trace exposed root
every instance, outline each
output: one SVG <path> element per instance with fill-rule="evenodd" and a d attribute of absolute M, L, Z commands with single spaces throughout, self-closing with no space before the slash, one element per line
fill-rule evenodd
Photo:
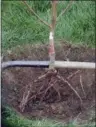
<path fill-rule="evenodd" d="M 84 96 L 86 99 L 86 95 L 83 85 L 82 80 L 82 76 L 80 74 L 80 83 Z"/>
<path fill-rule="evenodd" d="M 41 103 L 46 95 L 47 91 L 51 88 L 53 84 L 50 82 L 52 81 L 50 81 L 47 88 L 46 89 L 43 95 L 40 100 L 40 104 Z"/>
<path fill-rule="evenodd" d="M 47 74 L 46 74 L 39 76 L 35 81 L 34 79 L 34 83 L 35 83 L 47 77 Z"/>
<path fill-rule="evenodd" d="M 27 86 L 25 92 L 24 92 L 22 100 L 19 107 L 21 108 L 19 109 L 23 112 L 25 108 L 25 107 L 30 100 L 36 100 L 37 97 L 39 99 L 39 103 L 43 102 L 41 101 L 46 101 L 46 99 L 49 99 L 52 94 L 52 92 L 50 92 L 52 88 L 53 88 L 53 89 L 57 94 L 58 100 L 56 101 L 60 101 L 61 99 L 61 93 L 60 88 L 61 90 L 63 86 L 59 86 L 58 84 L 58 80 L 61 81 L 63 82 L 61 83 L 66 83 L 75 94 L 80 100 L 80 101 L 82 105 L 82 100 L 79 94 L 68 81 L 69 80 L 67 80 L 63 77 L 58 74 L 56 70 L 49 70 L 46 74 L 42 75 L 32 82 L 34 83 L 44 80 L 46 78 L 48 78 L 48 83 L 44 84 L 40 87 L 38 91 L 37 91 L 33 94 L 32 92 L 31 94 L 31 89 L 32 89 L 31 85 Z M 71 78 L 75 75 L 81 71 L 79 70 L 69 76 L 67 79 L 70 79 Z M 85 93 L 82 82 L 81 75 L 80 78 L 80 83 L 84 94 L 85 96 Z"/>
<path fill-rule="evenodd" d="M 68 80 L 77 74 L 80 73 L 80 70 L 77 70 L 77 71 L 73 73 L 67 77 Z"/>
<path fill-rule="evenodd" d="M 62 100 L 61 99 L 60 90 L 60 86 L 59 88 L 58 84 L 54 84 L 56 85 L 53 85 L 54 90 L 57 92 L 58 96 L 58 101 Z M 56 80 L 56 82 L 57 82 L 57 81 Z"/>
<path fill-rule="evenodd" d="M 43 75 L 39 76 L 35 81 L 34 79 L 34 83 L 38 82 L 39 81 L 44 79 L 44 78 L 53 76 L 57 74 L 57 70 L 49 70 L 48 72 Z"/>
<path fill-rule="evenodd" d="M 74 92 L 80 100 L 80 101 L 82 105 L 82 100 L 79 94 L 78 93 L 67 80 L 62 77 L 58 75 L 57 74 L 57 78 L 65 83 L 67 83 L 67 84 Z"/>

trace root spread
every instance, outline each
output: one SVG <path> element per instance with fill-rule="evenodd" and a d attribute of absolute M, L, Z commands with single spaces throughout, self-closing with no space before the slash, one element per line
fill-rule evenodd
<path fill-rule="evenodd" d="M 90 119 L 90 115 L 89 110 L 86 111 L 87 108 L 91 108 L 92 105 L 95 105 L 95 75 L 94 70 L 82 69 L 76 69 L 58 68 L 56 72 L 52 71 L 48 71 L 48 69 L 42 68 L 25 68 L 15 67 L 4 71 L 2 74 L 2 104 L 7 104 L 13 108 L 14 108 L 19 112 L 26 117 L 26 115 L 30 118 L 40 118 L 40 119 L 44 118 L 48 118 L 65 122 L 70 122 L 70 117 L 72 118 L 76 118 L 79 113 L 81 112 L 80 119 L 82 120 L 86 119 L 86 120 Z M 95 62 L 95 49 L 92 49 L 88 48 L 69 45 L 64 43 L 58 43 L 55 48 L 56 48 L 56 61 L 60 60 L 64 61 L 69 59 L 69 61 L 91 62 Z M 3 61 L 18 60 L 22 60 L 22 58 L 25 60 L 38 60 L 42 61 L 47 60 L 49 59 L 48 54 L 48 47 L 47 45 L 43 45 L 39 44 L 41 45 L 25 45 L 21 48 L 21 46 L 16 48 L 9 53 L 6 52 L 6 56 L 4 56 Z M 83 107 L 81 107 L 81 102 L 83 103 Z M 93 106 L 92 111 L 94 111 L 94 107 Z"/>
<path fill-rule="evenodd" d="M 55 93 L 54 92 L 56 93 L 57 97 L 56 101 L 60 101 L 61 99 L 61 93 L 62 95 L 61 89 L 62 89 L 64 88 L 62 87 L 67 84 L 70 88 L 80 100 L 81 106 L 82 104 L 82 99 L 79 94 L 69 82 L 70 81 L 66 80 L 71 78 L 75 75 L 81 72 L 79 71 L 81 70 L 79 70 L 67 77 L 67 79 L 64 78 L 65 77 L 60 76 L 60 75 L 57 70 L 49 70 L 48 72 L 40 76 L 32 82 L 35 83 L 39 82 L 45 79 L 46 78 L 48 79 L 48 83 L 47 84 L 43 84 L 39 89 L 38 91 L 37 91 L 33 94 L 31 94 L 31 88 L 32 90 L 31 85 L 28 85 L 25 89 L 24 94 L 23 92 L 23 97 L 22 99 L 19 107 L 22 112 L 23 112 L 25 108 L 28 103 L 28 101 L 36 99 L 35 100 L 38 98 L 39 99 L 39 103 L 43 102 L 41 101 L 45 101 L 49 99 L 51 99 L 49 98 L 53 96 L 51 95 Z M 81 74 L 80 77 L 80 84 L 84 94 L 85 96 L 85 92 L 82 84 Z M 62 82 L 63 86 L 62 86 L 58 85 L 58 82 Z M 31 98 L 30 96 L 31 95 Z"/>

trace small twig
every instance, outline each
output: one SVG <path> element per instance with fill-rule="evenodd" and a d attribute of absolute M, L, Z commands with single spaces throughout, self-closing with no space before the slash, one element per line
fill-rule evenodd
<path fill-rule="evenodd" d="M 64 13 L 65 15 L 65 12 L 69 9 L 72 4 L 73 0 L 70 0 L 70 1 L 66 8 L 61 12 L 57 18 L 57 22 Z"/>
<path fill-rule="evenodd" d="M 86 99 L 86 93 L 85 93 L 82 81 L 82 76 L 80 74 L 80 83 L 83 93 Z"/>
<path fill-rule="evenodd" d="M 62 81 L 66 83 L 67 83 L 67 84 L 74 92 L 80 100 L 80 101 L 82 105 L 82 100 L 79 94 L 78 93 L 67 80 L 62 77 L 58 75 L 57 74 L 57 78 Z"/>
<path fill-rule="evenodd" d="M 22 0 L 23 3 L 27 6 L 28 10 L 36 16 L 39 20 L 41 22 L 46 25 L 50 28 L 52 27 L 45 21 L 38 16 L 35 12 L 27 3 L 27 2 Z"/>
<path fill-rule="evenodd" d="M 73 73 L 67 77 L 68 80 L 80 72 L 80 70 L 78 70 L 74 73 Z"/>

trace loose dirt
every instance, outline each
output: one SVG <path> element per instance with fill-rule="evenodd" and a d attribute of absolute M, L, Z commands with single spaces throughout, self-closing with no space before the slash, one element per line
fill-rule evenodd
<path fill-rule="evenodd" d="M 85 122 L 91 118 L 94 113 L 95 97 L 95 70 L 81 69 L 57 69 L 57 70 L 62 77 L 67 80 L 78 93 L 80 96 L 83 102 L 81 106 L 80 100 L 76 95 L 72 89 L 68 86 L 69 85 L 58 80 L 57 84 L 56 84 L 60 92 L 61 96 L 60 101 L 58 98 L 58 93 L 52 88 L 48 90 L 41 103 L 40 104 L 40 99 L 41 95 L 39 95 L 33 99 L 30 98 L 35 94 L 38 93 L 39 89 L 44 85 L 46 86 L 49 82 L 48 78 L 46 78 L 36 83 L 33 83 L 34 79 L 35 80 L 41 75 L 46 73 L 47 69 L 41 68 L 26 68 L 14 67 L 16 68 L 11 68 L 7 69 L 2 72 L 2 104 L 6 104 L 14 108 L 25 116 L 29 117 L 30 118 L 48 118 L 60 121 L 67 122 L 68 122 L 75 119 L 79 116 L 78 121 L 81 122 Z M 48 46 L 46 45 L 23 45 L 22 47 L 20 46 L 17 47 L 7 51 L 5 56 L 3 57 L 3 61 L 14 60 L 48 60 Z M 95 49 L 92 49 L 80 46 L 73 46 L 69 44 L 65 44 L 61 43 L 56 45 L 56 60 L 61 60 L 78 61 L 95 62 Z M 25 91 L 28 85 L 31 85 L 31 93 L 28 101 L 23 112 L 21 112 L 19 106 L 22 100 Z M 54 77 L 54 81 L 55 83 L 55 79 Z M 43 88 L 43 90 L 45 89 L 47 88 Z"/>

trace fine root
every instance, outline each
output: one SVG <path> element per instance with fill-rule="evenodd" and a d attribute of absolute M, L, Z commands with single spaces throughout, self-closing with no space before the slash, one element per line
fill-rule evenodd
<path fill-rule="evenodd" d="M 62 77 L 58 75 L 57 74 L 57 78 L 63 82 L 63 83 L 67 83 L 67 84 L 73 91 L 80 100 L 80 101 L 82 105 L 82 100 L 79 94 L 68 81 Z"/>
<path fill-rule="evenodd" d="M 69 79 L 73 77 L 75 75 L 81 71 L 79 70 L 72 74 L 66 79 L 64 77 L 60 76 L 60 75 L 57 71 L 49 70 L 48 72 L 42 75 L 32 82 L 35 83 L 36 83 L 45 79 L 46 78 L 48 79 L 48 83 L 43 84 L 40 88 L 39 86 L 39 89 L 33 93 L 31 92 L 32 88 L 32 85 L 28 85 L 25 89 L 25 91 L 19 107 L 22 112 L 24 111 L 25 107 L 31 99 L 32 100 L 36 100 L 37 98 L 39 99 L 39 103 L 43 102 L 41 101 L 46 101 L 46 99 L 48 100 L 54 92 L 54 91 L 58 94 L 56 95 L 58 98 L 57 102 L 58 101 L 62 100 L 61 99 L 61 94 L 62 94 L 60 90 L 64 88 L 63 87 L 64 85 L 62 86 L 58 84 L 58 81 L 61 81 L 63 85 L 64 84 L 65 84 L 66 83 L 75 94 L 80 100 L 80 101 L 82 105 L 82 100 L 79 94 L 73 87 L 69 82 L 67 79 Z M 82 81 L 82 77 L 80 75 L 80 82 L 84 95 L 86 95 L 83 87 Z"/>
<path fill-rule="evenodd" d="M 86 94 L 84 88 L 82 81 L 82 76 L 80 74 L 80 83 L 84 96 L 86 99 Z"/>

